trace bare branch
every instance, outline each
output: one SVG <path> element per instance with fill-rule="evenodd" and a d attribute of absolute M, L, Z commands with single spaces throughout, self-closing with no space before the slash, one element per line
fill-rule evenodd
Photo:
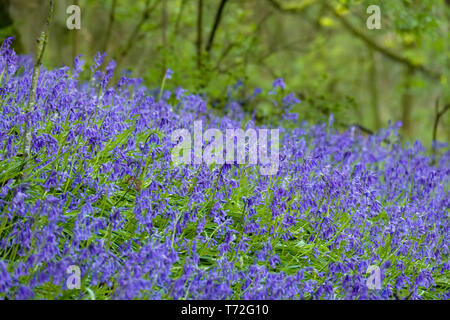
<path fill-rule="evenodd" d="M 202 48 L 203 44 L 202 42 L 203 38 L 203 34 L 202 30 L 203 26 L 203 0 L 198 0 L 197 25 L 197 40 L 196 44 L 197 48 L 197 67 L 200 69 L 202 65 Z"/>
<path fill-rule="evenodd" d="M 434 79 L 440 79 L 440 74 L 432 70 L 427 69 L 425 66 L 412 63 L 410 60 L 387 49 L 383 47 L 362 32 L 356 28 L 344 17 L 336 12 L 328 3 L 324 2 L 324 4 L 327 8 L 341 23 L 348 31 L 361 40 L 365 42 L 368 46 L 384 55 L 386 57 L 393 61 L 400 63 L 410 68 L 417 70 L 430 77 Z"/>
<path fill-rule="evenodd" d="M 371 48 L 379 52 L 383 55 L 391 60 L 402 64 L 410 68 L 412 68 L 421 72 L 427 76 L 434 79 L 439 79 L 441 75 L 437 72 L 429 69 L 422 65 L 418 65 L 413 63 L 408 59 L 389 50 L 383 47 L 362 32 L 356 28 L 344 17 L 336 12 L 334 8 L 326 1 L 320 1 L 341 23 L 346 29 L 356 37 L 363 41 Z M 299 7 L 292 7 L 288 8 L 284 7 L 276 0 L 268 0 L 272 5 L 276 9 L 283 12 L 297 14 L 303 11 L 303 10 L 308 5 L 315 1 L 306 1 L 304 5 Z"/>
<path fill-rule="evenodd" d="M 206 48 L 206 52 L 208 53 L 211 51 L 216 33 L 217 30 L 220 23 L 223 11 L 226 4 L 228 0 L 221 0 L 215 19 L 210 35 Z"/>

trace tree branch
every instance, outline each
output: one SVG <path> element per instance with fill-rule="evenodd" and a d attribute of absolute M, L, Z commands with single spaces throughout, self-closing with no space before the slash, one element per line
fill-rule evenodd
<path fill-rule="evenodd" d="M 343 16 L 338 14 L 330 4 L 325 1 L 321 1 L 326 8 L 337 18 L 346 29 L 356 37 L 363 41 L 371 48 L 379 52 L 383 55 L 391 60 L 399 63 L 419 71 L 425 75 L 431 78 L 435 79 L 439 79 L 441 75 L 437 72 L 429 69 L 422 65 L 418 65 L 414 64 L 408 59 L 389 50 L 383 47 L 362 32 L 356 28 L 348 21 Z M 306 1 L 304 5 L 299 7 L 292 7 L 288 8 L 284 7 L 276 0 L 268 0 L 272 5 L 276 9 L 283 12 L 297 14 L 303 11 L 304 8 L 308 5 L 315 1 Z"/>
<path fill-rule="evenodd" d="M 447 104 L 440 112 L 439 109 L 439 99 L 437 99 L 435 105 L 435 112 L 436 112 L 433 126 L 432 141 L 433 165 L 434 164 L 436 160 L 435 155 L 436 157 L 436 151 L 435 143 L 437 139 L 437 131 L 440 119 L 449 109 L 450 111 L 450 104 Z"/>
<path fill-rule="evenodd" d="M 198 9 L 197 16 L 197 39 L 196 43 L 197 55 L 197 66 L 199 71 L 202 65 L 202 48 L 203 44 L 202 42 L 203 38 L 203 34 L 202 30 L 203 26 L 203 0 L 198 0 L 198 4 L 197 11 Z"/>
<path fill-rule="evenodd" d="M 346 19 L 341 15 L 338 14 L 328 3 L 324 2 L 324 4 L 329 11 L 336 17 L 347 30 L 355 36 L 366 43 L 369 47 L 379 52 L 386 57 L 393 61 L 397 62 L 406 66 L 406 67 L 414 69 L 419 71 L 433 79 L 440 79 L 440 74 L 432 70 L 427 69 L 425 66 L 413 64 L 410 60 L 387 49 L 383 47 L 362 32 L 356 28 Z"/>
<path fill-rule="evenodd" d="M 220 23 L 223 11 L 226 4 L 228 0 L 221 0 L 215 19 L 206 48 L 206 52 L 208 53 L 211 51 L 213 44 L 216 32 Z"/>

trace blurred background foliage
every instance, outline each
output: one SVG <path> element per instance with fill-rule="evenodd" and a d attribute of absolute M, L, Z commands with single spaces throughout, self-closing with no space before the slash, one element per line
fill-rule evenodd
<path fill-rule="evenodd" d="M 433 136 L 440 141 L 450 141 L 450 112 L 444 113 L 450 102 L 449 78 L 450 62 L 450 45 L 449 36 L 450 0 L 178 0 L 57 0 L 44 64 L 48 67 L 71 66 L 75 55 L 82 54 L 89 63 L 97 51 L 107 52 L 107 58 L 116 60 L 119 70 L 127 70 L 131 75 L 143 78 L 148 87 L 158 89 L 167 68 L 174 70 L 173 78 L 164 85 L 167 90 L 181 86 L 192 92 L 205 94 L 214 108 L 222 109 L 232 94 L 259 121 L 266 121 L 278 113 L 280 107 L 268 93 L 275 79 L 283 78 L 287 86 L 285 93 L 294 92 L 302 102 L 294 107 L 300 119 L 316 122 L 326 120 L 333 112 L 337 126 L 346 127 L 357 123 L 366 132 L 375 131 L 389 122 L 403 121 L 403 138 L 410 141 L 419 139 L 430 148 Z M 15 48 L 18 53 L 35 54 L 36 40 L 43 27 L 48 3 L 44 0 L 0 0 L 0 37 L 16 36 Z M 66 8 L 73 3 L 81 7 L 81 30 L 68 30 L 66 26 Z M 369 4 L 381 7 L 381 30 L 369 30 L 366 25 Z M 255 88 L 262 88 L 264 93 L 249 101 Z"/>

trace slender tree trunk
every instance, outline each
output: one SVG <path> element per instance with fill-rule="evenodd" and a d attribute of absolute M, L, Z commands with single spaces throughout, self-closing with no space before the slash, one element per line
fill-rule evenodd
<path fill-rule="evenodd" d="M 119 54 L 116 58 L 117 65 L 117 69 L 119 69 L 119 66 L 128 53 L 131 49 L 135 43 L 138 36 L 141 28 L 144 23 L 148 20 L 153 10 L 156 6 L 158 2 L 156 2 L 154 6 L 150 8 L 150 0 L 147 0 L 146 2 L 144 11 L 140 19 L 136 25 L 133 31 L 128 39 L 126 44 Z"/>
<path fill-rule="evenodd" d="M 439 110 L 439 99 L 437 99 L 435 105 L 435 116 L 433 125 L 432 138 L 432 151 L 433 159 L 432 163 L 435 164 L 437 160 L 436 156 L 437 152 L 435 142 L 437 142 L 437 134 L 438 130 L 439 122 L 442 116 L 449 110 L 450 110 L 450 104 L 448 104 L 441 110 Z"/>
<path fill-rule="evenodd" d="M 10 26 L 13 25 L 13 21 L 9 13 L 10 0 L 0 0 L 0 28 L 5 28 Z"/>
<path fill-rule="evenodd" d="M 105 52 L 107 52 L 108 45 L 109 43 L 112 30 L 114 22 L 115 22 L 115 12 L 116 8 L 117 0 L 113 0 L 110 12 L 108 27 L 107 26 L 105 37 L 102 51 Z"/>
<path fill-rule="evenodd" d="M 370 61 L 369 80 L 370 95 L 371 99 L 371 104 L 373 120 L 373 124 L 376 131 L 380 129 L 381 125 L 381 121 L 379 107 L 378 84 L 377 86 L 378 77 L 376 61 L 376 57 L 373 49 L 369 48 Z"/>
<path fill-rule="evenodd" d="M 211 51 L 216 33 L 219 26 L 224 8 L 228 0 L 221 0 L 215 19 L 210 35 L 206 48 L 206 52 L 208 53 Z"/>
<path fill-rule="evenodd" d="M 161 33 L 162 39 L 162 50 L 163 54 L 162 59 L 163 59 L 162 64 L 163 70 L 162 70 L 164 75 L 165 72 L 167 67 L 166 65 L 167 45 L 167 22 L 168 18 L 167 5 L 167 0 L 162 0 L 162 6 L 161 29 L 162 35 Z"/>
<path fill-rule="evenodd" d="M 10 6 L 10 0 L 0 0 L 0 29 L 11 28 L 9 34 L 5 35 L 5 37 L 15 36 L 15 38 L 12 44 L 12 48 L 13 47 L 17 53 L 23 53 L 24 49 L 21 42 L 20 35 L 17 29 L 15 28 L 13 19 L 10 14 L 9 10 Z M 5 39 L 0 39 L 1 42 Z"/>
<path fill-rule="evenodd" d="M 202 44 L 203 34 L 202 30 L 203 26 L 203 0 L 198 0 L 197 17 L 197 43 L 196 41 L 197 49 L 197 66 L 199 70 L 200 70 L 202 66 L 203 42 Z"/>
<path fill-rule="evenodd" d="M 413 107 L 413 97 L 411 91 L 411 79 L 414 74 L 414 67 L 407 67 L 404 76 L 404 91 L 401 100 L 401 105 L 402 113 L 401 117 L 402 121 L 402 139 L 404 140 L 411 135 L 411 115 Z"/>

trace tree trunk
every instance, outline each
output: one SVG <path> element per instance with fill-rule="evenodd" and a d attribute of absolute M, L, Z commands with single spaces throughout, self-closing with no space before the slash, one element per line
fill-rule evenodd
<path fill-rule="evenodd" d="M 402 112 L 401 119 L 403 124 L 402 127 L 402 139 L 405 140 L 411 135 L 411 115 L 413 107 L 413 97 L 411 91 L 411 79 L 414 75 L 414 68 L 410 67 L 407 67 L 404 76 L 404 91 L 401 100 L 401 104 Z"/>
<path fill-rule="evenodd" d="M 376 132 L 380 129 L 381 125 L 381 121 L 379 107 L 379 103 L 378 88 L 377 81 L 378 77 L 377 72 L 376 59 L 375 54 L 373 49 L 369 48 L 370 59 L 369 82 L 370 94 L 371 100 L 371 104 L 373 120 L 373 124 Z"/>
<path fill-rule="evenodd" d="M 165 74 L 167 66 L 166 64 L 167 46 L 167 23 L 168 17 L 167 4 L 167 0 L 162 0 L 162 9 L 161 26 L 162 46 L 162 57 L 163 61 L 162 62 L 162 66 L 163 68 L 162 73 Z"/>
<path fill-rule="evenodd" d="M 9 12 L 10 6 L 10 0 L 0 0 L 0 35 L 1 41 L 9 37 L 14 36 L 15 38 L 13 44 L 12 42 L 12 46 L 17 53 L 23 53 L 24 49 L 21 42 L 20 35 L 16 29 L 14 25 L 14 21 Z"/>
<path fill-rule="evenodd" d="M 113 0 L 110 12 L 109 20 L 104 41 L 103 48 L 102 52 L 107 52 L 108 44 L 109 43 L 111 34 L 115 19 L 115 12 L 116 8 L 117 0 Z"/>
<path fill-rule="evenodd" d="M 200 71 L 202 64 L 202 57 L 203 51 L 202 47 L 203 45 L 202 41 L 203 35 L 202 29 L 203 27 L 203 0 L 198 0 L 197 21 L 197 43 L 196 41 L 197 49 L 197 66 Z"/>

